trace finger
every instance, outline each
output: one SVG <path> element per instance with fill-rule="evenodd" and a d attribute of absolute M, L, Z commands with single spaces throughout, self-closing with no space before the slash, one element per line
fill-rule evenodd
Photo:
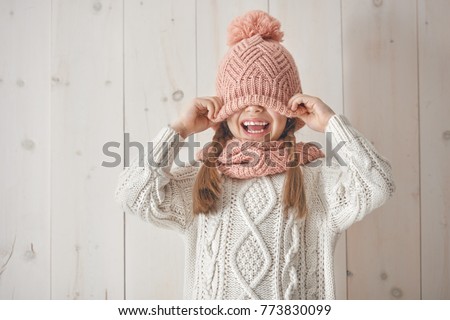
<path fill-rule="evenodd" d="M 309 113 L 305 111 L 305 112 L 298 113 L 296 116 L 302 120 L 302 121 L 306 123 L 311 116 L 311 113 Z"/>
<path fill-rule="evenodd" d="M 206 112 L 206 116 L 210 119 L 214 111 L 214 108 L 212 102 L 205 98 L 203 98 L 198 100 L 198 105 L 199 109 L 201 109 L 203 116 Z"/>
<path fill-rule="evenodd" d="M 290 99 L 288 103 L 288 107 L 291 108 L 294 100 L 300 95 L 298 94 L 294 94 L 296 95 L 293 95 Z"/>
<path fill-rule="evenodd" d="M 303 95 L 296 97 L 293 101 L 293 105 L 296 105 L 301 108 L 301 107 L 305 107 L 308 111 L 311 111 L 312 110 L 315 103 L 314 99 L 312 97 Z"/>
<path fill-rule="evenodd" d="M 217 107 L 216 112 L 217 110 L 215 117 L 217 117 L 224 104 L 222 99 L 219 97 L 215 96 L 213 97 L 214 99 L 217 103 Z"/>
<path fill-rule="evenodd" d="M 224 104 L 223 99 L 220 97 L 216 96 L 213 98 L 217 101 L 218 105 L 218 108 L 216 116 L 218 115 Z"/>
<path fill-rule="evenodd" d="M 290 103 L 290 108 L 292 111 L 296 111 L 300 106 L 302 102 L 301 97 L 293 97 L 295 98 L 291 98 Z"/>
<path fill-rule="evenodd" d="M 301 115 L 308 114 L 312 112 L 312 110 L 309 110 L 305 104 L 300 100 L 295 100 L 294 102 L 293 100 L 293 105 L 292 109 L 296 116 L 298 117 Z"/>
<path fill-rule="evenodd" d="M 289 107 L 287 108 L 293 110 L 291 111 L 296 111 L 297 107 L 297 105 L 293 103 L 293 102 L 295 98 L 295 96 L 293 96 L 293 98 L 292 96 L 288 102 L 287 106 Z"/>
<path fill-rule="evenodd" d="M 208 112 L 207 117 L 210 119 L 212 119 L 214 112 L 214 105 L 209 101 L 208 100 L 207 105 Z"/>
<path fill-rule="evenodd" d="M 217 115 L 220 108 L 219 101 L 214 97 L 208 97 L 208 100 L 213 103 L 214 109 L 214 117 L 215 119 Z"/>
<path fill-rule="evenodd" d="M 299 94 L 292 97 L 289 102 L 290 104 L 290 109 L 294 112 L 296 112 L 298 110 L 302 111 L 302 113 L 306 112 L 307 108 L 305 106 L 304 99 L 301 94 Z"/>

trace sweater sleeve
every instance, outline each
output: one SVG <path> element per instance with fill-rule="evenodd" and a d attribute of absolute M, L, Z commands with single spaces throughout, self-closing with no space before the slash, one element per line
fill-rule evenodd
<path fill-rule="evenodd" d="M 154 139 L 144 147 L 144 153 L 135 157 L 119 176 L 118 182 L 115 192 L 115 199 L 127 213 L 139 216 L 144 220 L 160 227 L 177 230 L 181 232 L 185 231 L 192 219 L 192 188 L 198 168 L 193 166 L 177 167 L 171 168 L 174 160 L 184 142 L 183 138 L 169 126 L 162 128 Z"/>
<path fill-rule="evenodd" d="M 331 117 L 326 127 L 327 143 L 333 142 L 331 147 L 327 148 L 326 162 L 321 166 L 319 173 L 319 195 L 328 211 L 327 221 L 332 230 L 342 232 L 369 213 L 384 204 L 393 194 L 396 188 L 393 179 L 391 166 L 388 160 L 379 154 L 375 149 L 372 143 L 354 128 L 345 116 L 336 114 Z M 330 154 L 327 150 L 335 148 L 335 152 Z M 331 139 L 328 138 L 331 133 Z"/>

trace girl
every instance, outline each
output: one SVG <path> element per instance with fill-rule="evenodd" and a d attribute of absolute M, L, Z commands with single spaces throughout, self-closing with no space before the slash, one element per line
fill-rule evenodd
<path fill-rule="evenodd" d="M 345 116 L 336 114 L 320 99 L 302 94 L 298 72 L 291 55 L 280 43 L 283 35 L 278 21 L 263 11 L 253 11 L 234 20 L 229 27 L 229 50 L 221 63 L 217 77 L 217 97 L 197 98 L 184 108 L 178 119 L 162 129 L 154 139 L 151 150 L 146 148 L 144 165 L 139 167 L 138 158 L 121 174 L 116 192 L 116 198 L 124 210 L 158 226 L 173 229 L 184 235 L 186 248 L 185 282 L 184 299 L 335 299 L 333 267 L 333 253 L 338 236 L 351 225 L 388 200 L 395 190 L 389 162 L 378 153 L 370 142 L 354 129 Z M 196 155 L 202 166 L 172 167 L 173 160 L 185 138 L 191 134 L 203 131 L 210 127 L 215 130 L 213 141 Z M 294 132 L 305 125 L 318 132 L 330 132 L 337 155 L 330 160 L 313 144 L 297 143 Z"/>

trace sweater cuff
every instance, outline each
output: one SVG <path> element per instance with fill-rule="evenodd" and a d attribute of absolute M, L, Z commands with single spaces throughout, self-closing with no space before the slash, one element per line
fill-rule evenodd
<path fill-rule="evenodd" d="M 176 131 L 169 125 L 167 125 L 161 129 L 153 140 L 148 146 L 148 156 L 145 162 L 146 164 L 151 166 L 156 164 L 158 166 L 162 167 L 171 166 L 173 162 L 174 157 L 176 157 L 184 143 L 185 139 Z"/>
<path fill-rule="evenodd" d="M 331 132 L 333 136 L 332 139 L 337 143 L 342 142 L 340 141 L 350 142 L 356 139 L 359 135 L 357 131 L 352 127 L 348 119 L 343 115 L 335 114 L 330 118 L 324 132 Z"/>

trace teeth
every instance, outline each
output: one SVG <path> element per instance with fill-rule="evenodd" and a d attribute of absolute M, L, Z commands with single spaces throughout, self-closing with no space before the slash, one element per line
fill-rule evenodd
<path fill-rule="evenodd" d="M 261 133 L 265 130 L 255 130 L 255 131 L 248 129 L 247 131 L 250 133 Z"/>
<path fill-rule="evenodd" d="M 269 123 L 265 122 L 260 122 L 248 121 L 244 121 L 244 125 L 248 126 L 249 125 L 266 125 Z"/>

